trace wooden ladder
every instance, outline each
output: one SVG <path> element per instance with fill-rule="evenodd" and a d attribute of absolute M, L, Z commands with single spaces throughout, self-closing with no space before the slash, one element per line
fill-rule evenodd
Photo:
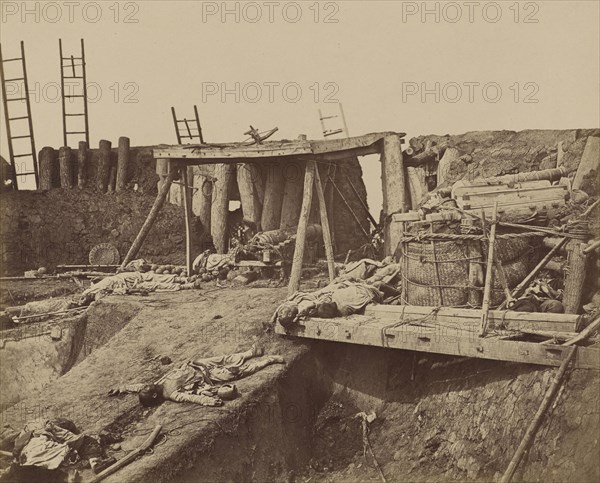
<path fill-rule="evenodd" d="M 338 103 L 339 114 L 323 116 L 321 109 L 318 110 L 320 120 L 322 129 L 323 136 L 326 138 L 339 134 L 343 134 L 345 137 L 349 137 L 347 125 L 344 113 L 342 104 Z M 326 124 L 331 124 L 331 119 L 339 119 L 341 122 L 341 126 L 331 128 Z"/>
<path fill-rule="evenodd" d="M 194 119 L 189 119 L 185 118 L 181 119 L 177 119 L 176 115 L 175 108 L 171 107 L 174 125 L 177 138 L 178 144 L 182 144 L 182 139 L 189 140 L 190 144 L 195 138 L 200 144 L 204 144 L 202 130 L 196 105 L 194 105 Z"/>
<path fill-rule="evenodd" d="M 79 57 L 75 57 L 72 55 L 65 57 L 63 53 L 62 39 L 59 39 L 59 47 L 61 71 L 61 96 L 63 128 L 63 146 L 69 146 L 69 136 L 78 136 L 77 141 L 85 140 L 89 147 L 89 140 L 88 103 L 87 90 L 86 65 L 84 46 L 84 40 L 81 38 L 81 53 Z M 83 127 L 80 122 L 78 127 L 74 128 L 68 127 L 67 118 L 83 118 Z M 66 107 L 67 98 L 72 103 L 78 103 L 79 112 L 67 112 Z M 68 85 L 74 88 L 67 93 L 65 81 L 70 81 Z M 71 131 L 68 129 L 76 129 Z"/>
<path fill-rule="evenodd" d="M 2 89 L 3 106 L 4 110 L 11 169 L 10 173 L 13 189 L 19 190 L 19 179 L 29 188 L 37 189 L 38 183 L 38 172 L 37 155 L 35 145 L 31 112 L 24 46 L 24 42 L 20 41 L 21 57 L 9 58 L 5 59 L 2 55 L 2 50 L 0 44 L 0 82 Z M 12 62 L 20 62 L 21 69 L 16 77 L 6 78 L 4 65 Z M 27 134 L 13 135 L 13 124 L 19 121 L 27 121 Z M 8 83 L 20 86 L 18 97 L 8 98 L 7 87 Z M 19 149 L 20 142 L 14 143 L 14 140 L 29 139 L 29 147 L 23 153 Z M 25 102 L 25 113 L 16 111 L 15 104 Z M 11 116 L 11 112 L 16 113 Z M 19 162 L 17 165 L 17 157 Z"/>

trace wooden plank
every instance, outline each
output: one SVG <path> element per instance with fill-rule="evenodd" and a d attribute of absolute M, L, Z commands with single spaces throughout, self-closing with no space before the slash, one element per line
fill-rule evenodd
<path fill-rule="evenodd" d="M 326 319 L 311 318 L 301 321 L 297 326 L 287 331 L 280 324 L 276 324 L 275 333 L 282 335 L 288 335 L 307 338 L 422 352 L 437 353 L 458 356 L 552 366 L 560 366 L 570 351 L 569 346 L 546 345 L 528 342 L 501 340 L 496 337 L 479 338 L 477 332 L 478 324 L 474 324 L 472 332 L 458 327 L 451 329 L 446 326 L 438 325 L 430 327 L 402 326 L 390 327 L 382 326 L 381 321 L 365 316 L 353 316 L 344 318 Z M 596 348 L 580 347 L 576 359 L 575 368 L 600 370 L 600 350 Z"/>
<path fill-rule="evenodd" d="M 480 310 L 448 307 L 412 306 L 382 305 L 370 305 L 365 308 L 365 316 L 376 317 L 387 322 L 398 322 L 412 320 L 416 322 L 427 317 L 440 323 L 465 326 L 476 325 L 480 321 L 481 315 Z M 582 316 L 571 314 L 539 313 L 495 310 L 489 310 L 488 319 L 491 326 L 496 327 L 503 325 L 508 330 L 514 331 L 525 330 L 541 330 L 563 332 L 575 332 L 577 327 L 581 325 Z"/>
<path fill-rule="evenodd" d="M 303 154 L 312 154 L 311 144 L 307 141 L 297 140 L 284 142 L 266 142 L 249 146 L 241 144 L 213 145 L 209 144 L 203 145 L 184 145 L 162 146 L 154 149 L 154 157 L 167 158 L 190 159 L 201 159 L 212 160 L 212 162 L 227 162 L 227 160 L 239 158 L 257 158 L 291 156 L 295 156 Z"/>
<path fill-rule="evenodd" d="M 242 260 L 233 264 L 237 267 L 249 267 L 272 268 L 279 268 L 282 266 L 282 262 L 280 261 L 272 263 L 267 263 L 260 261 L 256 260 Z"/>

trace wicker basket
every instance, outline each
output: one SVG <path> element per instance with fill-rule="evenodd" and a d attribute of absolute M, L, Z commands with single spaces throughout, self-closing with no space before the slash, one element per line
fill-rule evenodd
<path fill-rule="evenodd" d="M 488 242 L 429 240 L 431 241 L 411 241 L 398 246 L 397 255 L 402 271 L 402 285 L 405 303 L 410 305 L 429 306 L 480 306 L 483 287 L 474 285 L 469 278 L 470 264 L 482 264 L 485 272 L 485 259 L 488 247 Z M 528 238 L 515 238 L 513 239 L 497 239 L 496 244 L 496 255 L 503 265 L 508 287 L 513 288 L 528 274 L 528 266 L 530 242 Z M 495 273 L 491 301 L 491 305 L 499 305 L 505 297 L 499 278 Z"/>
<path fill-rule="evenodd" d="M 95 246 L 90 250 L 88 260 L 91 265 L 117 265 L 120 261 L 120 255 L 117 249 L 114 245 L 107 243 L 103 243 Z"/>

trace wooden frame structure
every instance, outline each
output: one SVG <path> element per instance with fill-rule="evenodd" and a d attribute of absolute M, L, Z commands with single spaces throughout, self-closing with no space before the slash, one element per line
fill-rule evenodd
<path fill-rule="evenodd" d="M 188 182 L 187 167 L 210 164 L 267 163 L 278 161 L 302 161 L 306 163 L 302 207 L 298 227 L 294 257 L 289 286 L 290 294 L 297 290 L 301 273 L 307 226 L 312 204 L 313 186 L 316 186 L 321 221 L 330 279 L 334 278 L 334 266 L 331 234 L 321 179 L 316 167 L 318 162 L 336 161 L 364 155 L 380 153 L 383 166 L 383 189 L 385 198 L 385 193 L 397 188 L 397 179 L 391 174 L 403 171 L 401 146 L 404 133 L 384 132 L 349 138 L 312 141 L 300 136 L 298 140 L 268 141 L 261 143 L 239 143 L 180 145 L 165 145 L 155 148 L 153 154 L 155 159 L 167 160 L 168 174 L 160 188 L 153 206 L 141 229 L 121 264 L 122 269 L 136 256 L 150 230 L 164 203 L 177 173 L 180 173 L 184 194 L 183 198 L 186 224 L 186 264 L 189 274 L 192 268 L 191 239 L 191 189 Z M 404 206 L 405 189 L 396 190 L 401 201 L 399 206 Z"/>
<path fill-rule="evenodd" d="M 312 317 L 305 320 L 288 330 L 277 324 L 275 330 L 276 334 L 320 340 L 339 342 L 413 351 L 434 353 L 465 357 L 507 361 L 550 366 L 559 366 L 567 358 L 572 347 L 566 344 L 545 343 L 510 340 L 515 336 L 523 334 L 518 330 L 511 332 L 489 333 L 484 337 L 479 337 L 480 323 L 479 319 L 480 311 L 473 310 L 475 318 L 471 320 L 455 317 L 452 324 L 436 322 L 434 318 L 427 323 L 416 323 L 402 319 L 397 312 L 394 318 L 373 312 L 368 314 L 326 319 Z M 578 347 L 574 366 L 583 369 L 600 370 L 600 348 Z M 390 306 L 380 305 L 373 308 L 384 310 L 402 309 L 403 306 Z M 519 315 L 532 315 L 528 313 L 512 312 Z M 534 314 L 542 317 L 555 314 Z M 409 307 L 420 309 L 428 309 L 425 307 Z"/>

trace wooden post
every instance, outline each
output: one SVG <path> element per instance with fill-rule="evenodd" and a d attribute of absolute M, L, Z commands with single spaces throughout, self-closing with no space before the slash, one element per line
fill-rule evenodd
<path fill-rule="evenodd" d="M 107 190 L 110 194 L 111 193 L 115 191 L 117 174 L 117 166 L 113 159 L 111 159 L 110 169 L 109 176 L 109 180 Z"/>
<path fill-rule="evenodd" d="M 118 153 L 117 166 L 116 181 L 115 192 L 125 191 L 127 180 L 127 169 L 129 158 L 130 139 L 127 137 L 120 137 L 118 147 Z"/>
<path fill-rule="evenodd" d="M 500 481 L 502 483 L 509 483 L 518 467 L 520 461 L 532 442 L 542 421 L 542 417 L 549 407 L 561 384 L 566 371 L 575 354 L 577 347 L 573 347 L 557 371 L 550 386 L 546 392 L 542 401 L 537 411 L 529 425 L 521 442 L 510 462 L 505 472 Z"/>
<path fill-rule="evenodd" d="M 284 189 L 284 181 L 280 163 L 273 163 L 265 166 L 268 170 L 265 182 L 265 192 L 262 211 L 261 222 L 262 231 L 267 231 L 279 229 L 280 225 L 282 204 Z"/>
<path fill-rule="evenodd" d="M 50 190 L 53 186 L 53 180 L 55 177 L 53 174 L 53 170 L 55 166 L 56 152 L 53 148 L 48 146 L 41 149 L 39 160 L 40 165 L 39 176 L 39 190 Z"/>
<path fill-rule="evenodd" d="M 306 164 L 302 205 L 295 243 L 295 248 L 292 267 L 290 277 L 290 281 L 288 287 L 288 294 L 292 295 L 298 290 L 301 276 L 304 253 L 306 237 L 306 230 L 311 209 L 315 170 L 315 163 L 312 161 Z"/>
<path fill-rule="evenodd" d="M 106 140 L 101 140 L 99 144 L 99 149 L 97 170 L 96 183 L 96 187 L 100 192 L 104 193 L 107 191 L 109 180 L 111 162 L 110 164 L 111 152 L 111 142 Z"/>
<path fill-rule="evenodd" d="M 156 172 L 159 177 L 157 184 L 157 190 L 160 191 L 168 175 L 169 171 L 169 160 L 164 158 L 157 158 L 156 161 Z"/>
<path fill-rule="evenodd" d="M 487 257 L 486 276 L 482 306 L 482 311 L 480 337 L 484 337 L 486 335 L 488 324 L 488 319 L 491 295 L 491 291 L 493 283 L 493 275 L 494 255 L 496 234 L 498 202 L 495 202 L 492 218 L 492 225 L 490 231 L 488 253 Z M 482 221 L 486 218 L 482 209 Z"/>
<path fill-rule="evenodd" d="M 381 157 L 382 169 L 383 207 L 383 211 L 386 217 L 393 213 L 405 212 L 407 208 L 407 204 L 405 195 L 406 187 L 406 182 L 404 174 L 404 168 L 401 144 L 401 138 L 395 134 L 386 136 L 383 140 L 383 147 Z M 398 241 L 401 236 L 401 228 L 391 230 L 390 225 L 386 223 L 384 234 L 385 251 L 386 255 L 392 255 L 397 247 Z"/>
<path fill-rule="evenodd" d="M 73 187 L 73 175 L 71 157 L 71 148 L 67 146 L 64 146 L 59 149 L 60 180 L 61 188 L 67 188 L 69 189 Z"/>
<path fill-rule="evenodd" d="M 199 218 L 204 232 L 210 234 L 211 230 L 211 209 L 213 193 L 213 185 L 211 179 L 199 173 L 199 167 L 194 167 L 193 185 L 195 189 L 193 194 L 192 205 L 192 210 L 195 216 Z M 206 167 L 212 167 L 212 165 L 206 165 Z"/>
<path fill-rule="evenodd" d="M 80 141 L 78 146 L 77 161 L 77 170 L 78 188 L 81 189 L 85 188 L 86 180 L 87 157 L 88 155 L 88 146 L 86 141 Z"/>
<path fill-rule="evenodd" d="M 283 195 L 279 228 L 283 229 L 291 227 L 297 226 L 300 213 L 303 194 L 303 181 L 305 166 L 303 162 L 299 161 L 295 161 L 288 164 L 283 165 L 284 190 Z"/>
<path fill-rule="evenodd" d="M 262 206 L 254 183 L 254 176 L 255 176 L 252 164 L 238 164 L 236 167 L 236 174 L 244 220 L 254 223 L 255 227 L 259 227 L 261 219 L 261 210 Z"/>
<path fill-rule="evenodd" d="M 124 269 L 127 264 L 134 259 L 153 225 L 164 203 L 175 175 L 175 170 L 171 170 L 167 176 L 158 193 L 154 203 L 146 219 L 133 243 L 123 261 L 120 268 Z"/>
<path fill-rule="evenodd" d="M 333 248 L 329 223 L 328 219 L 327 210 L 323 188 L 319 172 L 314 161 L 312 160 L 307 163 L 312 164 L 315 177 L 316 189 L 319 203 L 319 207 L 322 230 L 329 275 L 330 283 L 335 279 L 335 268 Z"/>
<path fill-rule="evenodd" d="M 192 267 L 191 234 L 191 220 L 192 216 L 191 205 L 190 188 L 188 185 L 188 168 L 184 166 L 181 169 L 183 188 L 184 192 L 182 196 L 185 214 L 186 245 L 186 261 L 187 275 L 189 278 L 192 274 Z"/>
<path fill-rule="evenodd" d="M 583 251 L 586 244 L 579 240 L 571 240 L 567 246 L 567 268 L 564 285 L 563 305 L 565 309 L 565 313 L 578 313 L 581 303 L 586 275 L 586 256 Z"/>
<path fill-rule="evenodd" d="M 215 175 L 216 180 L 214 184 L 213 195 L 213 202 L 211 208 L 211 233 L 214 245 L 218 253 L 226 253 L 227 249 L 227 227 L 229 207 L 229 185 L 234 174 L 233 172 L 234 166 L 227 164 L 217 164 L 215 167 Z"/>

